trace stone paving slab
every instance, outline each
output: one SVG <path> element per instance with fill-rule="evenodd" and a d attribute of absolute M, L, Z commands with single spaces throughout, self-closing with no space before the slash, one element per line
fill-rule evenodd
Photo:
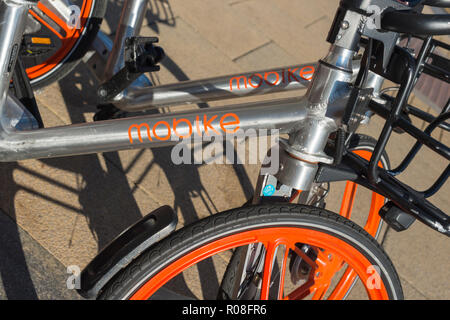
<path fill-rule="evenodd" d="M 145 214 L 161 205 L 168 204 L 175 208 L 180 218 L 180 226 L 205 216 L 241 205 L 251 196 L 258 174 L 258 166 L 191 165 L 175 166 L 170 162 L 170 148 L 151 150 L 147 149 L 58 159 L 21 161 L 0 166 L 0 208 L 18 223 L 18 230 L 23 230 L 63 266 L 75 264 L 84 267 L 96 253 L 125 228 Z M 325 40 L 338 0 L 295 1 L 289 0 L 150 0 L 148 13 L 141 34 L 148 36 L 158 36 L 168 56 L 159 72 L 151 77 L 156 85 L 306 62 L 316 61 L 325 54 L 329 44 Z M 411 229 L 403 233 L 389 232 L 384 245 L 398 269 L 407 299 L 449 299 L 449 255 L 450 244 L 447 238 L 416 222 Z M 66 78 L 42 90 L 37 96 L 46 127 L 51 126 L 91 121 L 94 112 L 96 85 L 85 66 L 81 65 Z M 419 189 L 425 187 L 448 163 L 428 153 L 423 153 L 404 179 Z M 389 153 L 395 165 L 414 143 L 405 136 L 399 136 L 388 146 Z M 122 1 L 111 0 L 102 29 L 113 37 Z M 448 183 L 439 195 L 433 197 L 433 203 L 444 209 L 450 206 Z M 370 126 L 360 130 L 377 138 L 383 123 L 375 117 Z M 338 184 L 336 197 L 327 199 L 330 210 L 339 210 L 339 193 L 343 189 Z M 364 200 L 355 208 L 355 212 L 365 212 L 370 195 L 367 191 Z M 269 95 L 262 100 L 304 94 L 304 90 L 285 94 Z M 200 107 L 214 107 L 235 102 L 228 101 L 205 104 Z M 436 136 L 449 144 L 448 136 L 437 130 Z M 241 101 L 254 101 L 261 98 L 251 97 Z M 164 108 L 164 113 L 176 108 Z M 61 285 L 55 282 L 55 288 Z"/>
<path fill-rule="evenodd" d="M 325 16 L 314 10 L 314 6 L 310 6 L 307 14 L 305 16 L 302 9 L 291 11 L 281 9 L 279 4 L 274 1 L 265 1 L 263 6 L 261 1 L 255 0 L 248 0 L 231 5 L 236 11 L 236 16 L 240 17 L 247 20 L 257 26 L 259 30 L 297 59 L 298 63 L 302 63 L 316 61 L 318 56 L 324 56 L 329 46 L 324 40 L 328 32 L 330 24 L 334 15 L 334 11 L 329 11 L 329 15 Z"/>
<path fill-rule="evenodd" d="M 82 298 L 75 291 L 71 290 L 67 290 L 67 286 L 66 282 L 69 275 L 65 266 L 18 225 L 8 216 L 4 212 L 0 211 L 0 240 L 2 244 L 0 248 L 0 299 L 34 299 L 55 300 L 66 299 L 77 300 Z"/>
<path fill-rule="evenodd" d="M 196 32 L 200 36 L 208 41 L 212 44 L 220 51 L 225 54 L 232 60 L 237 58 L 269 41 L 267 37 L 252 25 L 243 19 L 236 19 L 234 8 L 223 1 L 211 1 L 206 5 L 204 0 L 193 0 L 189 1 L 181 0 L 176 0 L 170 2 L 174 12 L 180 14 L 183 18 Z M 196 48 L 201 50 L 203 48 Z"/>
<path fill-rule="evenodd" d="M 267 42 L 267 43 L 248 52 L 246 54 L 235 59 L 234 62 L 239 65 L 242 69 L 247 70 L 266 70 L 272 68 L 276 68 L 280 66 L 288 66 L 297 64 L 298 60 L 288 53 L 275 42 Z"/>

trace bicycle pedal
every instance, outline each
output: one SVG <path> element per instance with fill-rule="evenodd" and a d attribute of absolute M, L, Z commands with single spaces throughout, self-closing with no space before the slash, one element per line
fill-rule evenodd
<path fill-rule="evenodd" d="M 164 58 L 165 54 L 163 49 L 152 44 L 158 42 L 158 38 L 154 37 L 131 37 L 125 39 L 125 66 L 111 78 L 98 87 L 97 94 L 102 101 L 110 101 L 138 78 L 142 73 L 160 71 L 160 66 L 156 65 Z"/>
<path fill-rule="evenodd" d="M 48 52 L 55 48 L 52 38 L 48 36 L 28 35 L 24 35 L 22 41 L 21 54 L 24 56 L 35 56 L 47 53 Z"/>
<path fill-rule="evenodd" d="M 392 228 L 396 231 L 399 232 L 403 231 L 409 228 L 416 219 L 412 216 L 406 213 L 396 206 L 393 202 L 389 201 L 380 209 L 379 213 L 382 219 Z"/>
<path fill-rule="evenodd" d="M 130 71 L 134 73 L 139 73 L 159 71 L 161 69 L 157 64 L 163 59 L 165 55 L 164 50 L 160 47 L 153 45 L 160 40 L 156 37 L 130 37 L 125 40 L 125 63 Z"/>

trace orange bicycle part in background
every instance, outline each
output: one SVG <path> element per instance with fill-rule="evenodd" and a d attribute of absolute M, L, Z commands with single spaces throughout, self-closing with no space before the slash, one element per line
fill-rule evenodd
<path fill-rule="evenodd" d="M 27 73 L 30 79 L 31 80 L 35 79 L 50 71 L 61 62 L 68 54 L 79 40 L 85 30 L 85 26 L 91 12 L 94 1 L 92 0 L 84 0 L 80 12 L 80 29 L 70 27 L 55 14 L 40 2 L 37 5 L 38 9 L 48 17 L 61 28 L 63 32 L 58 31 L 33 10 L 28 12 L 38 21 L 49 29 L 62 41 L 62 47 L 43 63 L 27 68 Z"/>

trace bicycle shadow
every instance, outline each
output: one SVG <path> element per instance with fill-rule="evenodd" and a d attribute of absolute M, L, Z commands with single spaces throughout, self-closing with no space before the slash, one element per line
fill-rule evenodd
<path fill-rule="evenodd" d="M 153 158 L 152 162 L 141 175 L 138 182 L 146 176 L 153 165 L 158 165 L 164 173 L 175 197 L 173 207 L 175 211 L 180 211 L 186 224 L 188 224 L 199 219 L 192 199 L 195 197 L 201 197 L 210 214 L 217 212 L 211 199 L 200 178 L 199 169 L 202 165 L 174 165 L 169 161 L 171 154 L 171 148 L 159 148 L 153 152 Z M 157 36 L 160 32 L 159 24 L 164 24 L 171 27 L 176 27 L 176 20 L 168 0 L 157 1 L 150 0 L 148 10 L 146 16 L 147 25 Z M 209 259 L 198 265 L 202 289 L 203 294 L 207 296 L 219 288 L 219 280 L 214 266 L 211 260 Z M 190 79 L 176 62 L 170 58 L 170 51 L 161 63 L 165 69 L 169 71 L 178 81 L 188 81 Z M 233 165 L 234 170 L 247 199 L 251 197 L 253 193 L 253 186 L 243 166 Z M 179 276 L 171 282 L 170 287 L 185 296 L 194 297 L 183 277 Z M 107 15 L 106 20 L 110 26 L 114 26 L 114 18 L 109 19 Z M 205 103 L 199 103 L 198 108 L 209 108 L 209 105 Z M 151 79 L 154 84 L 158 79 L 151 74 Z M 207 199 L 211 203 L 213 208 L 208 208 Z M 150 111 L 144 113 L 149 114 L 156 113 L 159 111 Z"/>
<path fill-rule="evenodd" d="M 0 238 L 2 245 L 0 248 L 0 275 L 3 289 L 5 294 L 8 299 L 20 299 L 33 300 L 38 298 L 36 290 L 33 284 L 20 237 L 19 226 L 15 223 L 6 223 L 2 220 L 1 229 L 8 227 L 7 231 L 3 229 Z M 20 189 L 14 182 L 13 174 L 14 170 L 18 167 L 16 163 L 6 163 L 1 166 L 0 173 L 0 178 L 3 183 L 1 190 L 0 197 L 2 206 L 0 214 L 2 218 L 8 219 L 8 217 L 3 217 L 3 211 L 6 211 L 11 218 L 15 220 L 16 216 L 14 202 L 13 200 Z"/>
<path fill-rule="evenodd" d="M 141 212 L 134 196 L 134 188 L 130 187 L 129 179 L 117 151 L 102 154 L 39 160 L 43 164 L 79 176 L 83 181 L 81 187 L 75 191 L 80 205 L 76 212 L 85 218 L 100 250 L 126 228 L 138 220 L 145 212 Z M 210 195 L 201 180 L 199 169 L 202 165 L 174 165 L 170 160 L 171 148 L 159 148 L 152 151 L 153 158 L 133 182 L 137 186 L 148 177 L 152 168 L 157 165 L 165 175 L 174 197 L 172 207 L 181 214 L 184 222 L 188 224 L 199 219 L 193 199 L 199 196 L 210 214 L 217 212 Z M 95 112 L 95 98 L 92 93 L 96 91 L 97 84 L 90 82 L 91 76 L 85 66 L 81 65 L 59 82 L 60 91 L 64 100 L 71 123 L 85 122 L 85 113 Z M 57 205 L 75 210 L 61 200 L 47 196 L 44 191 L 25 189 L 14 181 L 13 170 L 22 170 L 48 183 L 65 185 L 60 181 L 53 181 L 41 173 L 27 170 L 17 162 L 2 167 L 2 180 L 8 191 L 2 195 L 3 200 L 2 207 L 15 219 L 15 196 L 21 190 Z M 12 275 L 6 272 L 6 268 L 0 263 L 0 272 L 3 283 L 9 290 L 6 294 L 9 299 L 21 298 L 30 299 L 38 299 L 20 243 L 19 231 L 15 230 L 11 239 L 15 244 L 20 268 Z M 176 28 L 176 21 L 168 1 L 151 0 L 146 19 L 149 28 L 159 35 L 158 23 L 163 23 Z M 212 294 L 219 286 L 218 272 L 209 258 L 198 265 L 202 292 L 206 295 Z M 246 197 L 250 198 L 253 192 L 253 186 L 243 166 L 232 165 Z M 179 81 L 190 80 L 178 64 L 170 58 L 171 53 L 161 64 Z M 112 26 L 116 25 L 122 2 L 118 1 L 109 1 L 105 22 Z M 186 296 L 195 297 L 183 276 L 178 276 L 173 282 L 178 292 Z M 134 157 L 130 163 L 136 163 L 146 150 L 140 150 Z M 199 108 L 208 108 L 208 104 L 200 104 Z M 28 289 L 22 286 L 23 281 L 29 284 Z"/>

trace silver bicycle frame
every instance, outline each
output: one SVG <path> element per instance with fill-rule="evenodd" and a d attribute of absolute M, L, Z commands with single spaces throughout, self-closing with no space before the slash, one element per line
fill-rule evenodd
<path fill-rule="evenodd" d="M 280 165 L 277 175 L 260 175 L 253 200 L 254 205 L 259 202 L 266 185 L 280 186 L 272 196 L 290 197 L 293 189 L 306 191 L 311 189 L 320 163 L 330 163 L 334 160 L 323 152 L 330 133 L 336 131 L 341 122 L 351 90 L 350 87 L 359 71 L 359 61 L 354 59 L 356 54 L 346 44 L 358 41 L 358 31 L 361 27 L 362 16 L 350 11 L 337 41 L 330 48 L 328 55 L 318 63 L 309 64 L 187 82 L 156 87 L 151 87 L 147 78 L 142 76 L 110 102 L 123 110 L 130 111 L 145 110 L 157 107 L 197 103 L 293 90 L 309 89 L 304 97 L 242 104 L 183 112 L 148 115 L 137 117 L 39 129 L 35 119 L 14 96 L 8 94 L 11 76 L 17 57 L 24 28 L 27 11 L 35 3 L 24 0 L 0 0 L 0 65 L 2 69 L 0 76 L 0 162 L 28 159 L 56 157 L 130 149 L 159 147 L 177 143 L 179 139 L 169 139 L 174 132 L 180 137 L 189 137 L 194 129 L 198 135 L 207 134 L 208 129 L 224 134 L 223 119 L 232 114 L 239 119 L 238 125 L 241 130 L 276 129 L 289 135 L 289 139 L 280 141 Z M 139 34 L 147 4 L 147 0 L 126 0 L 113 44 L 101 31 L 93 45 L 95 51 L 86 54 L 86 63 L 91 66 L 97 66 L 93 70 L 100 82 L 105 81 L 123 67 L 123 47 L 125 39 Z M 378 97 L 378 92 L 384 79 L 369 72 L 366 85 L 374 89 L 374 97 Z M 308 77 L 301 77 L 303 69 L 307 75 L 314 69 L 314 76 L 311 81 Z M 248 256 L 244 262 L 242 270 L 246 270 Z"/>
<path fill-rule="evenodd" d="M 358 61 L 353 60 L 355 52 L 333 45 L 328 55 L 322 62 L 276 69 L 154 87 L 133 85 L 114 99 L 114 104 L 123 110 L 134 111 L 170 105 L 195 103 L 234 98 L 291 90 L 308 89 L 306 97 L 242 104 L 177 113 L 149 115 L 137 117 L 41 129 L 37 129 L 33 117 L 18 100 L 8 94 L 12 70 L 16 60 L 28 9 L 35 3 L 23 0 L 2 0 L 0 4 L 0 62 L 2 69 L 0 85 L 0 162 L 86 154 L 120 150 L 166 146 L 178 142 L 171 139 L 155 139 L 155 137 L 170 137 L 171 126 L 157 125 L 163 123 L 171 124 L 182 118 L 176 129 L 178 135 L 184 138 L 191 130 L 191 124 L 195 124 L 199 135 L 212 128 L 219 132 L 222 127 L 221 118 L 233 112 L 239 119 L 239 126 L 242 130 L 253 129 L 279 129 L 281 133 L 290 133 L 290 140 L 283 144 L 284 153 L 281 158 L 285 169 L 277 176 L 282 182 L 298 189 L 308 188 L 319 162 L 332 162 L 323 152 L 328 135 L 336 129 L 340 122 L 350 90 L 337 90 L 335 83 L 351 84 L 359 68 Z M 95 58 L 102 61 L 106 64 L 97 75 L 101 79 L 106 79 L 123 66 L 123 44 L 126 37 L 139 34 L 147 2 L 143 0 L 126 0 L 114 43 L 104 43 L 105 36 L 100 33 L 94 46 L 104 54 Z M 310 72 L 316 70 L 312 82 L 306 77 L 300 77 L 302 69 Z M 112 50 L 107 58 L 104 52 L 105 46 Z"/>

